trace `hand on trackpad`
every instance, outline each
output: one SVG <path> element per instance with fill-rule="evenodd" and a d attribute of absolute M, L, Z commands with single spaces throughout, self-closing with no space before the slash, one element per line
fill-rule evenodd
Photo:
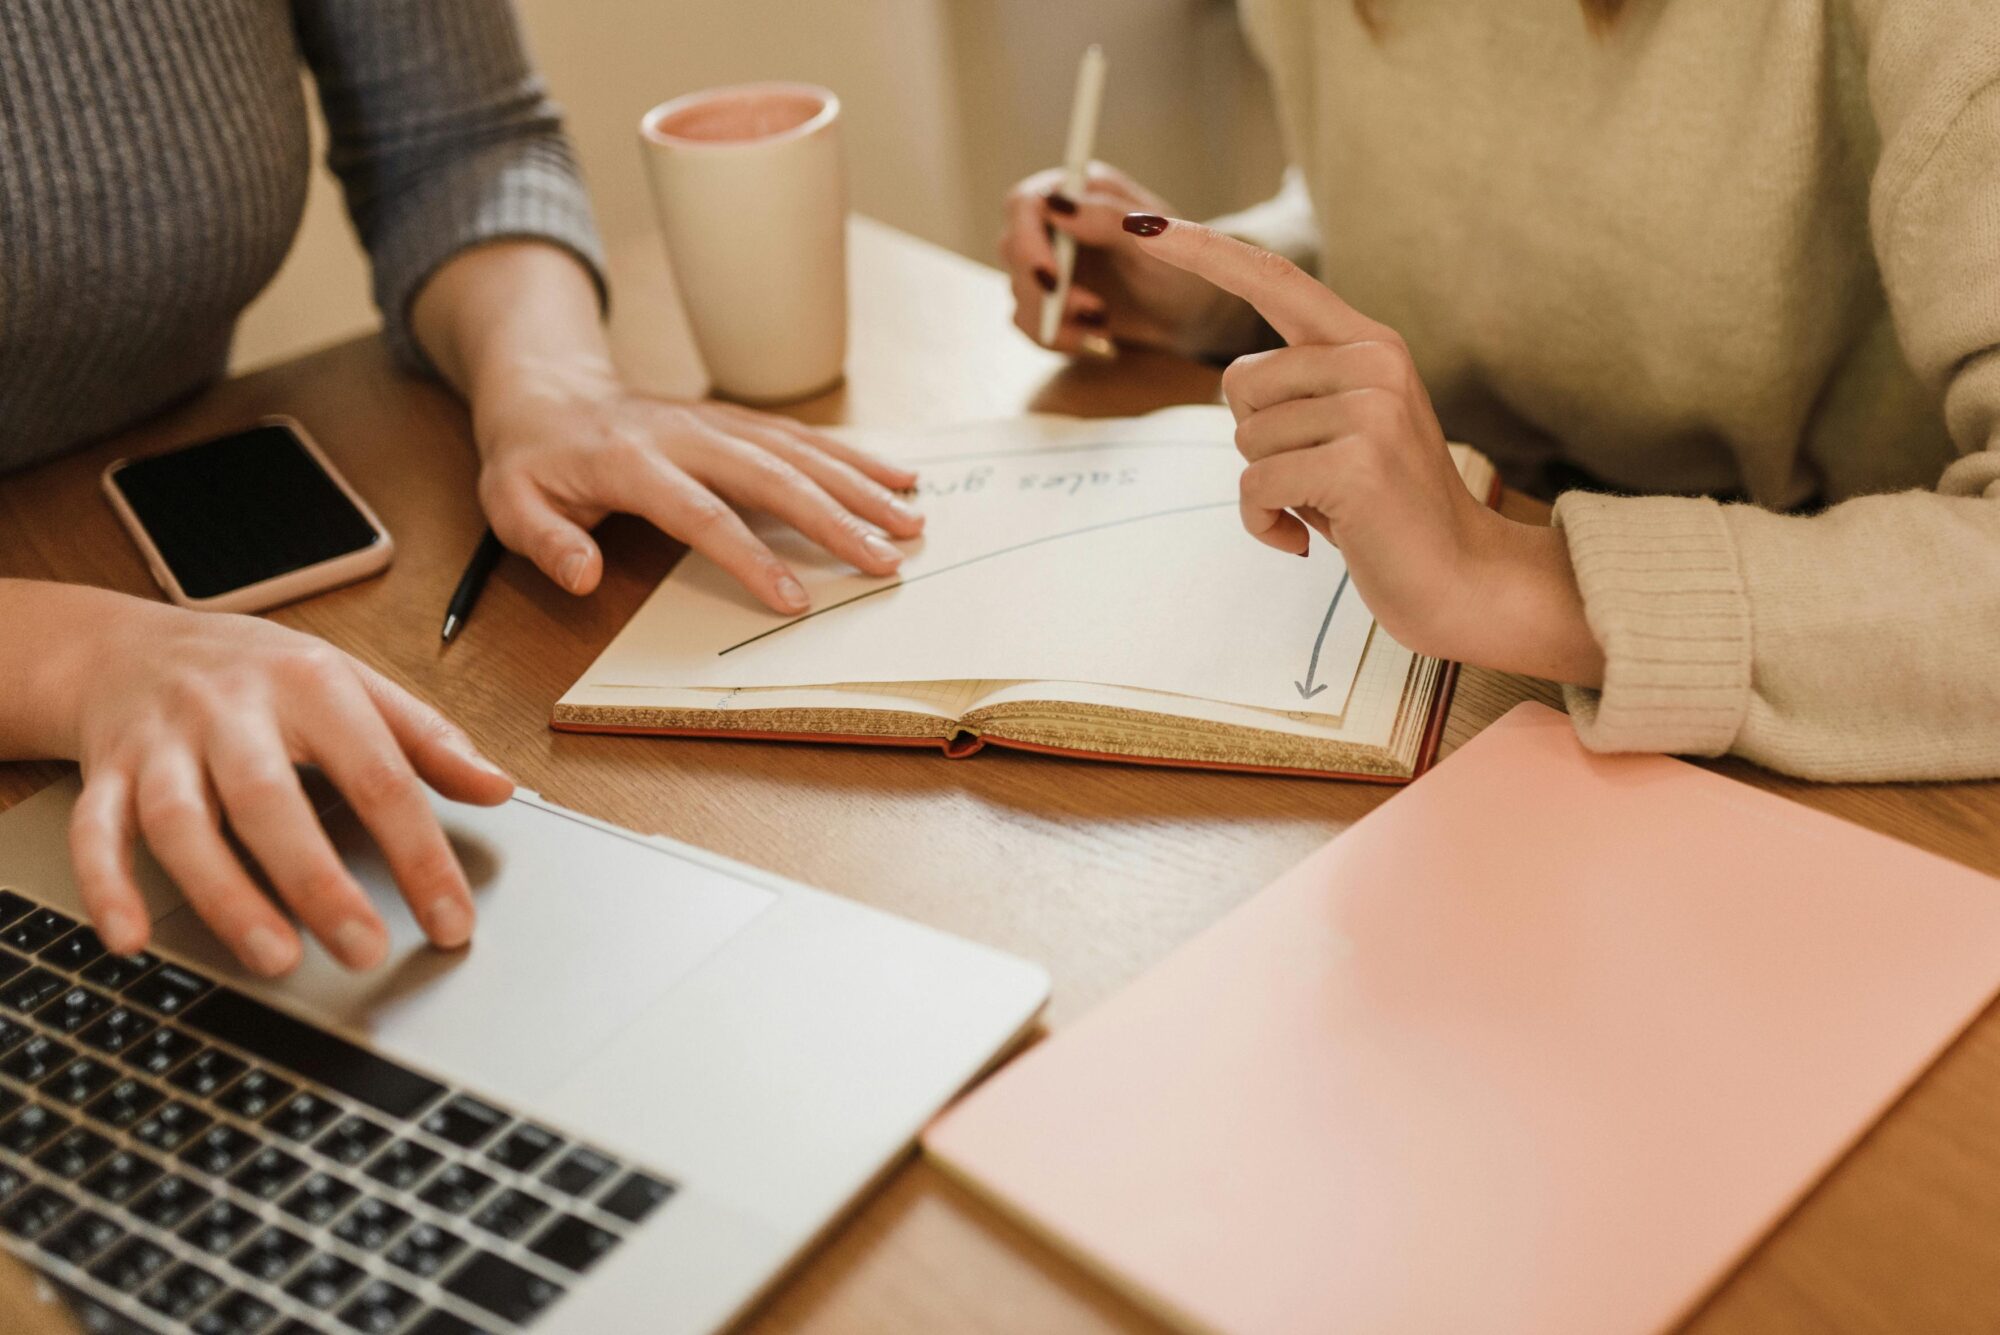
<path fill-rule="evenodd" d="M 407 910 L 377 849 L 344 805 L 322 812 L 329 834 L 387 923 L 391 945 L 384 965 L 353 974 L 312 943 L 294 975 L 272 983 L 243 971 L 191 910 L 183 906 L 156 924 L 159 943 L 239 987 L 434 1071 L 503 1097 L 529 1100 L 549 1089 L 777 898 L 773 891 L 520 799 L 489 809 L 434 803 L 470 880 L 479 918 L 470 947 L 453 953 L 434 950 Z"/>

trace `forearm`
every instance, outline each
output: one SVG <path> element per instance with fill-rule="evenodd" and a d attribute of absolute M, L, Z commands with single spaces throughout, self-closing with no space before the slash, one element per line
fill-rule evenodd
<path fill-rule="evenodd" d="M 476 411 L 536 378 L 613 377 L 616 373 L 601 323 L 598 293 L 584 265 L 562 248 L 531 240 L 505 240 L 469 248 L 442 265 L 421 289 L 412 307 L 412 326 L 420 346 L 446 380 L 463 395 Z"/>
<path fill-rule="evenodd" d="M 0 637 L 0 760 L 77 757 L 76 725 L 78 696 L 103 638 L 114 628 L 157 608 L 131 597 L 101 589 L 39 581 L 0 578 L 0 624 L 34 628 L 34 633 Z"/>

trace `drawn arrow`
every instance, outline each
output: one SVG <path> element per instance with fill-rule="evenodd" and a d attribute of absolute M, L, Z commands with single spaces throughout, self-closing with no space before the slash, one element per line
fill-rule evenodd
<path fill-rule="evenodd" d="M 1304 681 L 1295 680 L 1294 684 L 1302 700 L 1309 700 L 1327 689 L 1327 684 L 1312 685 L 1325 639 L 1338 606 L 1349 582 L 1349 574 L 1344 572 L 1330 602 L 1315 640 Z"/>

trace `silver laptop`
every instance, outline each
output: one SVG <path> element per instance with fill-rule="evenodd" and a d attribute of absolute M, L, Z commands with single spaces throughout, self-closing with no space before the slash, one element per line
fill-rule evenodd
<path fill-rule="evenodd" d="M 473 883 L 480 921 L 472 947 L 450 955 L 428 949 L 358 821 L 338 802 L 323 803 L 322 818 L 391 926 L 391 961 L 365 977 L 346 973 L 314 945 L 293 977 L 271 984 L 240 971 L 161 874 L 140 858 L 156 941 L 147 957 L 111 957 L 82 922 L 65 846 L 75 783 L 66 781 L 0 815 L 0 1241 L 60 1286 L 89 1327 L 106 1330 L 383 1333 L 707 1331 L 729 1323 L 905 1151 L 928 1118 L 1026 1031 L 1048 994 L 1041 968 L 665 840 L 641 838 L 523 794 L 494 810 L 436 804 Z"/>

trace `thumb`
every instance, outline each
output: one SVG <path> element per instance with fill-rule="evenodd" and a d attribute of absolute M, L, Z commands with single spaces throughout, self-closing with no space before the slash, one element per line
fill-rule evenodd
<path fill-rule="evenodd" d="M 1051 225 L 1074 236 L 1080 244 L 1100 248 L 1123 245 L 1131 242 L 1133 238 L 1122 225 L 1137 201 L 1124 195 L 1101 189 L 1091 189 L 1072 196 L 1053 194 L 1048 197 L 1045 217 Z"/>
<path fill-rule="evenodd" d="M 602 575 L 602 556 L 595 542 L 583 528 L 559 512 L 546 498 L 531 488 L 514 491 L 488 505 L 488 518 L 495 534 L 507 548 L 527 557 L 550 579 L 570 594 L 581 595 L 594 591 Z"/>
<path fill-rule="evenodd" d="M 1130 213 L 1121 220 L 1122 230 L 1139 238 L 1141 251 L 1195 274 L 1249 302 L 1289 344 L 1342 344 L 1383 339 L 1387 328 L 1362 315 L 1313 276 L 1285 258 L 1202 225 L 1147 213 Z"/>

